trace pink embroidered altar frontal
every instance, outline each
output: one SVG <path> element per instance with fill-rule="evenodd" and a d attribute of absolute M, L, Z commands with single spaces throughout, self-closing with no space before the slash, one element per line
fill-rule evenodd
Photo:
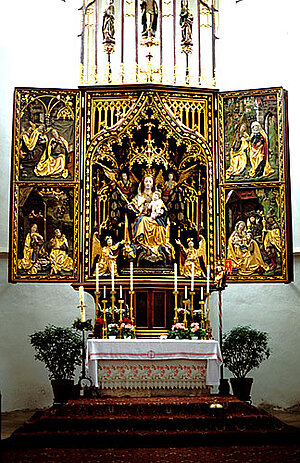
<path fill-rule="evenodd" d="M 202 389 L 219 384 L 219 370 L 222 362 L 220 349 L 218 341 L 208 340 L 164 340 L 156 339 L 104 340 L 96 339 L 87 341 L 87 362 L 88 374 L 95 386 L 104 389 L 180 389 Z"/>

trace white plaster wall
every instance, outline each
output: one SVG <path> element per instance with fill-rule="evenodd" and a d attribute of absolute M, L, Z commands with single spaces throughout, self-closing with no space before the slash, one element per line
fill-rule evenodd
<path fill-rule="evenodd" d="M 70 88 L 78 86 L 80 14 L 77 10 L 80 6 L 80 0 L 15 0 L 1 5 L 3 23 L 0 29 L 0 150 L 1 165 L 0 176 L 0 252 L 8 249 L 8 224 L 10 155 L 13 88 L 17 86 L 54 87 Z M 289 109 L 292 197 L 295 247 L 300 247 L 299 224 L 299 198 L 298 133 L 300 101 L 296 66 L 297 60 L 299 4 L 292 0 L 244 0 L 236 4 L 235 0 L 222 0 L 217 58 L 218 72 L 218 87 L 223 90 L 281 86 L 289 90 Z M 2 392 L 3 410 L 9 410 L 47 406 L 51 404 L 52 396 L 46 371 L 41 363 L 34 360 L 34 353 L 28 341 L 28 335 L 50 323 L 68 327 L 77 315 L 77 295 L 70 286 L 63 284 L 7 284 L 7 259 L 0 259 L 0 388 Z M 300 318 L 299 296 L 300 288 L 299 273 L 300 257 L 295 257 L 295 282 L 288 285 L 230 285 L 223 294 L 223 325 L 225 331 L 236 325 L 250 324 L 269 333 L 272 352 L 270 359 L 254 372 L 255 384 L 253 391 L 254 403 L 267 402 L 285 407 L 300 402 L 299 376 L 300 366 L 299 346 Z M 217 296 L 211 298 L 212 325 L 217 338 Z M 93 316 L 92 299 L 87 296 L 88 318 Z"/>

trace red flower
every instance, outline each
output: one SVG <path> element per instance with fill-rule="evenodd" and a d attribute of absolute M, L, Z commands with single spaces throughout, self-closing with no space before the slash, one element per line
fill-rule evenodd
<path fill-rule="evenodd" d="M 95 325 L 103 325 L 104 323 L 104 319 L 102 318 L 97 318 L 95 321 Z"/>
<path fill-rule="evenodd" d="M 128 318 L 124 318 L 124 323 L 127 324 L 131 324 L 132 323 L 130 319 Z"/>

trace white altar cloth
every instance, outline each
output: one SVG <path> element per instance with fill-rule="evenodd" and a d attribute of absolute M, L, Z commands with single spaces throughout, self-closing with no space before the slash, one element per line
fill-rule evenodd
<path fill-rule="evenodd" d="M 113 339 L 89 339 L 87 342 L 87 360 L 86 364 L 89 376 L 96 387 L 99 387 L 98 380 L 98 361 L 116 360 L 143 361 L 153 362 L 163 360 L 170 360 L 174 361 L 182 360 L 207 361 L 206 382 L 207 386 L 219 385 L 219 368 L 222 363 L 220 348 L 218 342 L 213 340 L 173 340 L 169 339 L 165 340 L 157 339 Z"/>

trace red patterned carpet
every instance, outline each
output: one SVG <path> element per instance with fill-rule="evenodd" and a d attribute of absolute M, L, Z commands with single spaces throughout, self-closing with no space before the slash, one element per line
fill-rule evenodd
<path fill-rule="evenodd" d="M 279 462 L 300 462 L 299 430 L 285 424 L 269 414 L 233 397 L 206 396 L 186 398 L 171 397 L 155 398 L 101 398 L 72 400 L 66 404 L 36 414 L 3 443 L 2 463 L 29 462 L 120 462 L 227 462 Z"/>

